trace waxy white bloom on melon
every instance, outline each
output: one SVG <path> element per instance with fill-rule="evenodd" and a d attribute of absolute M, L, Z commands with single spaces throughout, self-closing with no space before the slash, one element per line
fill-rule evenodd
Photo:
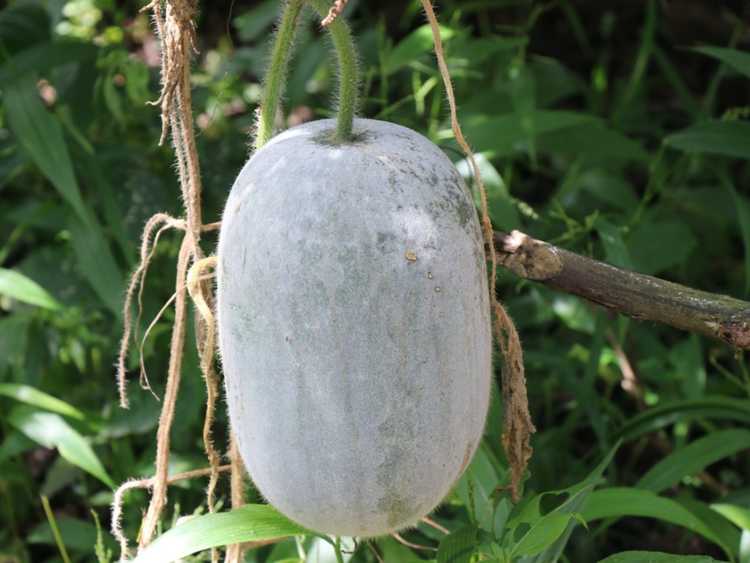
<path fill-rule="evenodd" d="M 218 252 L 218 315 L 220 343 L 231 424 L 251 478 L 267 500 L 289 518 L 315 531 L 342 536 L 377 536 L 412 525 L 438 505 L 465 469 L 481 438 L 488 408 L 491 373 L 491 334 L 484 245 L 471 195 L 449 159 L 434 144 L 415 132 L 394 124 L 357 118 L 354 123 L 354 141 L 340 145 L 329 141 L 335 122 L 326 119 L 302 125 L 278 135 L 251 157 L 235 182 L 224 212 Z"/>

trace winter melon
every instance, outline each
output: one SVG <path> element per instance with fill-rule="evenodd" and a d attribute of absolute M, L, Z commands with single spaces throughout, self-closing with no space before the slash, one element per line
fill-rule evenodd
<path fill-rule="evenodd" d="M 481 438 L 488 408 L 491 373 L 491 334 L 484 246 L 472 196 L 449 159 L 431 142 L 410 129 L 380 121 L 356 119 L 351 143 L 332 143 L 333 120 L 323 120 L 301 125 L 278 135 L 251 157 L 235 182 L 224 211 L 218 251 L 218 327 L 230 420 L 249 474 L 264 498 L 291 519 L 317 532 L 345 536 L 378 536 L 414 524 L 441 502 L 468 464 Z"/>

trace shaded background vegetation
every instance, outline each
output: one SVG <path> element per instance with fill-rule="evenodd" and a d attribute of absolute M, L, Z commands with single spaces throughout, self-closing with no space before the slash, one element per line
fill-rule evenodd
<path fill-rule="evenodd" d="M 113 484 L 153 473 L 155 426 L 160 403 L 137 387 L 137 357 L 132 356 L 131 410 L 118 409 L 112 370 L 121 331 L 121 304 L 126 276 L 134 268 L 142 223 L 156 211 L 181 212 L 170 149 L 157 146 L 160 130 L 158 110 L 145 104 L 158 92 L 158 45 L 139 3 L 104 0 L 11 1 L 0 13 L 0 508 L 0 561 L 55 561 L 60 559 L 39 495 L 47 496 L 72 560 L 94 561 L 95 512 L 107 529 Z M 750 290 L 750 54 L 750 9 L 744 1 L 568 1 L 442 1 L 439 10 L 466 135 L 480 155 L 496 227 L 523 231 L 577 252 L 710 291 L 746 298 Z M 531 410 L 538 429 L 526 496 L 562 489 L 584 479 L 621 438 L 623 443 L 605 472 L 606 487 L 632 487 L 674 501 L 666 507 L 630 491 L 598 501 L 623 507 L 616 517 L 576 527 L 564 552 L 570 562 L 594 561 L 629 548 L 750 560 L 750 376 L 745 355 L 718 342 L 613 315 L 579 300 L 501 273 L 500 292 L 518 325 L 525 347 Z M 244 162 L 278 2 L 201 2 L 194 84 L 194 104 L 203 172 L 206 222 L 217 221 L 231 183 Z M 425 133 L 467 172 L 450 135 L 445 100 L 418 2 L 352 2 L 347 12 L 360 44 L 363 78 L 361 115 L 396 122 Z M 494 488 L 506 483 L 496 400 L 477 462 L 435 518 L 451 530 L 474 524 L 488 533 L 503 529 L 507 500 Z M 311 19 L 301 28 L 280 126 L 330 115 L 334 77 L 327 42 Z M 205 394 L 194 352 L 187 355 L 173 444 L 173 472 L 205 466 L 200 430 Z M 165 233 L 148 276 L 144 320 L 149 321 L 173 292 L 176 237 Z M 156 394 L 160 396 L 167 363 L 170 311 L 145 341 L 144 358 Z M 202 481 L 171 487 L 169 518 L 192 513 L 204 501 Z M 428 560 L 434 553 L 407 549 L 385 539 L 377 545 L 388 561 Z M 132 492 L 125 506 L 126 529 L 135 538 L 146 493 Z M 248 561 L 274 561 L 297 554 L 287 543 L 248 554 Z M 405 535 L 414 542 L 436 546 L 441 535 L 422 527 Z M 713 541 L 675 516 L 687 511 L 713 534 Z M 226 416 L 221 413 L 216 443 L 226 444 Z M 358 550 L 357 561 L 373 560 L 370 551 Z M 105 532 L 102 547 L 114 547 Z"/>

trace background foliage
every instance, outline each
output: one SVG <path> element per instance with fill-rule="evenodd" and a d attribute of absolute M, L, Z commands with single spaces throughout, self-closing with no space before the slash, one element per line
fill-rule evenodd
<path fill-rule="evenodd" d="M 156 211 L 180 212 L 170 150 L 159 146 L 159 112 L 145 104 L 157 93 L 158 47 L 138 2 L 105 0 L 10 1 L 0 16 L 0 561 L 59 561 L 52 521 L 71 561 L 107 561 L 114 545 L 106 531 L 113 486 L 131 477 L 152 474 L 158 401 L 132 383 L 130 411 L 118 410 L 112 370 L 120 334 L 124 279 L 135 263 L 140 230 L 146 218 Z M 747 299 L 750 292 L 750 52 L 749 11 L 744 1 L 444 1 L 439 8 L 465 132 L 480 155 L 496 227 L 522 230 L 585 255 L 708 290 Z M 524 501 L 514 508 L 505 493 L 506 468 L 499 442 L 499 401 L 495 399 L 484 442 L 462 481 L 433 518 L 453 533 L 447 537 L 426 525 L 403 534 L 408 540 L 440 550 L 409 549 L 388 537 L 373 546 L 386 561 L 555 561 L 593 562 L 630 549 L 606 562 L 750 560 L 750 376 L 745 355 L 717 342 L 616 316 L 576 299 L 501 273 L 500 289 L 524 339 L 532 413 L 538 430 Z M 244 160 L 277 2 L 202 2 L 194 100 L 205 189 L 205 220 L 218 220 L 227 192 Z M 351 2 L 349 14 L 361 48 L 364 100 L 360 115 L 398 122 L 430 136 L 468 173 L 448 130 L 447 109 L 418 2 Z M 304 25 L 288 82 L 286 125 L 329 114 L 334 77 L 325 39 L 311 21 Z M 200 435 L 205 394 L 194 352 L 186 358 L 172 462 L 174 472 L 205 466 Z M 150 319 L 172 293 L 177 245 L 165 234 L 149 276 L 144 319 Z M 323 539 L 309 536 L 249 552 L 247 561 L 333 560 L 331 548 Z M 145 361 L 157 396 L 162 391 L 170 326 L 169 312 L 144 345 Z M 184 515 L 205 511 L 202 481 L 172 486 L 166 530 Z M 126 529 L 133 539 L 147 496 L 133 491 L 124 506 Z M 351 561 L 376 561 L 373 550 L 360 545 Z M 226 443 L 225 416 L 221 414 L 217 443 Z M 678 558 L 642 554 L 642 550 L 683 554 Z"/>

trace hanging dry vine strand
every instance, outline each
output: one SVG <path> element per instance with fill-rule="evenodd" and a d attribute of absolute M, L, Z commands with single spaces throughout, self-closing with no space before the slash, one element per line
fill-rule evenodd
<path fill-rule="evenodd" d="M 234 510 L 245 504 L 244 491 L 244 481 L 245 469 L 239 451 L 236 439 L 230 429 L 229 459 L 231 467 L 230 478 L 230 486 L 231 505 Z M 231 544 L 227 549 L 225 559 L 225 563 L 238 563 L 243 561 L 247 544 Z"/>
<path fill-rule="evenodd" d="M 185 294 L 178 289 L 185 281 L 190 263 L 200 261 L 204 257 L 199 245 L 202 227 L 201 208 L 201 178 L 194 138 L 190 84 L 190 57 L 195 50 L 195 30 L 193 21 L 196 11 L 196 2 L 192 0 L 154 0 L 143 9 L 152 11 L 156 29 L 162 48 L 162 89 L 159 99 L 154 103 L 161 106 L 162 129 L 160 144 L 164 142 L 170 130 L 175 152 L 179 179 L 186 213 L 185 234 L 180 250 L 177 268 L 175 311 L 166 390 L 157 435 L 156 469 L 151 500 L 142 524 L 139 546 L 143 547 L 151 541 L 166 501 L 170 447 L 170 435 L 176 400 L 179 389 L 186 328 L 187 306 Z M 203 338 L 214 329 L 207 326 L 201 315 L 196 312 L 196 331 L 202 369 L 212 362 L 204 360 L 207 353 L 213 354 L 213 346 L 203 346 Z M 211 495 L 215 484 L 219 457 L 210 441 L 210 422 L 213 418 L 214 399 L 207 410 L 206 417 L 209 422 L 209 432 L 205 432 L 207 453 L 213 470 L 209 488 Z M 212 303 L 209 285 L 199 282 L 192 293 L 202 295 L 204 303 Z M 204 374 L 210 394 L 215 397 L 216 380 L 212 365 Z M 213 503 L 209 501 L 209 509 L 213 510 Z"/>
<path fill-rule="evenodd" d="M 146 277 L 162 234 L 170 229 L 185 231 L 185 220 L 175 218 L 165 213 L 155 213 L 147 222 L 143 229 L 139 264 L 131 276 L 126 293 L 123 309 L 124 326 L 117 363 L 117 381 L 121 408 L 129 408 L 129 401 L 126 388 L 127 380 L 126 362 L 132 341 L 139 343 L 139 332 L 143 311 L 143 295 Z M 150 392 L 158 400 L 160 399 L 151 388 L 143 360 L 143 346 L 147 335 L 145 333 L 140 345 L 140 382 L 141 388 Z M 217 230 L 220 226 L 219 222 L 203 225 L 201 230 L 205 232 Z M 133 320 L 132 315 L 133 299 L 137 292 L 137 317 Z M 162 310 L 150 324 L 151 328 L 161 316 Z"/>
<path fill-rule="evenodd" d="M 126 483 L 115 496 L 113 504 L 113 532 L 122 546 L 122 558 L 127 557 L 127 546 L 120 523 L 124 491 L 144 484 L 152 490 L 151 502 L 141 524 L 138 547 L 142 548 L 151 541 L 165 504 L 168 484 L 173 481 L 168 475 L 171 429 L 180 382 L 187 316 L 186 287 L 196 306 L 195 322 L 197 347 L 208 396 L 203 432 L 204 446 L 210 463 L 207 502 L 210 512 L 214 509 L 214 492 L 220 471 L 225 470 L 220 464 L 220 455 L 213 446 L 211 432 L 218 395 L 218 378 L 213 365 L 215 346 L 215 325 L 212 312 L 213 291 L 202 271 L 215 265 L 215 258 L 205 259 L 200 246 L 201 231 L 215 230 L 220 224 L 202 225 L 201 208 L 201 179 L 193 129 L 190 81 L 190 57 L 195 51 L 195 30 L 193 20 L 196 10 L 196 0 L 152 0 L 143 10 L 152 10 L 156 32 L 162 46 L 162 91 L 154 104 L 161 107 L 162 131 L 159 144 L 163 143 L 170 131 L 175 153 L 178 176 L 187 220 L 179 220 L 164 214 L 157 214 L 148 221 L 144 230 L 139 266 L 132 275 L 125 301 L 125 325 L 118 362 L 118 388 L 122 406 L 128 407 L 125 365 L 133 328 L 132 301 L 138 289 L 138 315 L 135 325 L 136 338 L 142 312 L 142 297 L 146 274 L 160 236 L 168 227 L 185 231 L 178 258 L 175 293 L 161 309 L 146 331 L 144 341 L 165 310 L 174 302 L 175 306 L 166 389 L 157 432 L 156 472 L 150 480 Z M 232 479 L 232 499 L 235 506 L 242 503 L 242 473 L 236 451 L 228 468 L 239 476 Z M 141 384 L 149 388 L 143 359 L 143 343 L 140 344 Z M 233 550 L 239 555 L 227 554 L 227 562 L 238 562 L 242 550 Z M 218 550 L 212 550 L 212 561 L 218 561 Z"/>
<path fill-rule="evenodd" d="M 215 471 L 211 474 L 207 491 L 207 501 L 209 510 L 213 511 L 214 501 L 214 493 L 218 480 L 218 467 L 220 463 L 220 455 L 213 445 L 212 436 L 212 429 L 219 390 L 218 385 L 218 379 L 213 367 L 213 361 L 215 350 L 216 327 L 212 306 L 207 300 L 203 290 L 205 277 L 202 272 L 216 267 L 217 259 L 214 255 L 196 262 L 189 270 L 187 280 L 188 291 L 197 309 L 203 320 L 204 334 L 198 335 L 198 345 L 200 353 L 201 370 L 206 381 L 207 395 L 206 412 L 202 434 L 207 457 L 211 466 Z"/>
<path fill-rule="evenodd" d="M 123 309 L 124 328 L 119 351 L 117 366 L 117 377 L 120 406 L 124 408 L 129 408 L 129 402 L 126 389 L 126 361 L 133 329 L 132 310 L 132 302 L 137 289 L 139 306 L 137 319 L 134 326 L 138 327 L 141 315 L 143 283 L 151 260 L 159 238 L 163 231 L 169 228 L 183 228 L 183 222 L 172 217 L 165 213 L 157 213 L 148 220 L 143 231 L 140 252 L 140 263 L 131 276 L 126 293 Z M 141 378 L 141 384 L 144 389 L 152 390 L 144 373 Z M 159 228 L 154 237 L 154 232 L 158 226 Z"/>
<path fill-rule="evenodd" d="M 121 527 L 121 518 L 122 506 L 121 506 L 123 495 L 116 493 L 113 500 L 112 510 L 113 516 L 111 532 L 122 543 L 120 539 L 123 533 Z M 167 301 L 159 311 L 148 327 L 143 337 L 145 342 L 151 330 L 157 323 L 164 313 L 175 301 L 179 294 L 184 294 L 187 289 L 187 285 L 182 285 Z M 120 486 L 125 490 L 141 486 L 140 484 L 147 483 L 148 487 L 144 486 L 140 488 L 151 488 L 154 479 L 147 479 L 137 481 L 131 480 Z M 190 472 L 168 477 L 168 484 L 180 479 L 187 478 L 180 476 L 191 474 Z M 199 277 L 199 281 L 207 281 L 214 278 L 213 274 Z M 214 468 L 210 467 L 205 470 L 201 470 L 199 475 L 210 474 Z M 219 466 L 216 472 L 220 472 L 226 470 Z M 143 355 L 142 349 L 143 345 L 141 344 L 140 356 Z M 121 558 L 125 557 L 124 551 Z"/>
<path fill-rule="evenodd" d="M 148 478 L 139 480 L 133 479 L 129 480 L 124 483 L 115 491 L 112 514 L 112 522 L 111 531 L 120 546 L 121 554 L 121 560 L 125 560 L 130 555 L 130 551 L 127 538 L 124 534 L 122 528 L 122 508 L 124 496 L 128 491 L 135 489 L 147 489 L 153 487 L 153 478 Z M 168 484 L 172 484 L 179 481 L 210 475 L 214 469 L 210 467 L 180 473 L 170 476 L 168 480 Z M 231 465 L 223 465 L 218 468 L 219 472 L 231 471 Z"/>
<path fill-rule="evenodd" d="M 521 343 L 513 322 L 496 296 L 496 279 L 497 267 L 492 224 L 489 216 L 486 190 L 474 155 L 463 135 L 457 114 L 456 102 L 449 70 L 446 63 L 438 22 L 430 0 L 420 0 L 430 25 L 434 41 L 434 50 L 445 89 L 450 109 L 451 127 L 456 140 L 467 158 L 480 194 L 482 229 L 491 260 L 491 267 L 489 288 L 491 304 L 495 320 L 495 335 L 499 343 L 503 358 L 503 393 L 504 413 L 503 444 L 511 470 L 511 483 L 510 487 L 513 500 L 517 502 L 520 498 L 520 486 L 529 460 L 532 454 L 530 439 L 535 430 L 529 413 Z"/>
<path fill-rule="evenodd" d="M 157 434 L 156 469 L 151 501 L 142 523 L 139 541 L 139 546 L 144 547 L 151 541 L 166 501 L 168 478 L 168 467 L 170 448 L 170 431 L 174 416 L 174 408 L 180 383 L 186 325 L 186 300 L 184 291 L 178 291 L 175 300 L 175 315 L 170 346 L 170 354 L 167 381 L 162 410 L 159 419 Z M 183 240 L 179 254 L 177 269 L 177 279 L 182 280 L 186 277 L 191 250 L 187 235 Z"/>

